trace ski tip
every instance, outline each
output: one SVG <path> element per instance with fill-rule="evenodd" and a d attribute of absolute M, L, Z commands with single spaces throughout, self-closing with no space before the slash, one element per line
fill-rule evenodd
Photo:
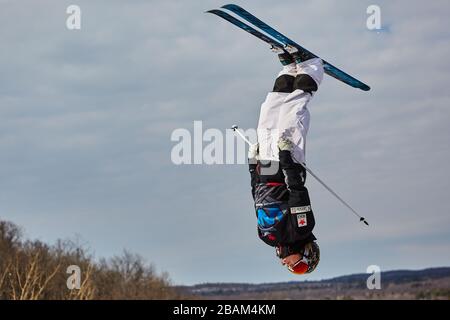
<path fill-rule="evenodd" d="M 364 84 L 362 84 L 364 85 L 360 87 L 361 90 L 365 91 L 369 91 L 372 89 L 370 87 Z"/>
<path fill-rule="evenodd" d="M 217 15 L 219 15 L 219 16 L 227 13 L 223 11 L 218 9 L 210 9 L 212 10 L 205 11 L 205 13 L 209 13 Z"/>
<path fill-rule="evenodd" d="M 238 126 L 236 125 L 232 125 L 231 129 L 234 131 L 238 129 Z"/>
<path fill-rule="evenodd" d="M 238 6 L 234 4 L 227 4 L 222 6 L 221 7 L 221 8 L 228 9 L 237 8 Z"/>

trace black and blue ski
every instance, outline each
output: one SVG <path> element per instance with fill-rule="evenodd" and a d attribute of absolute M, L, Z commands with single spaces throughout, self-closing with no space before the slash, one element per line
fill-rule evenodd
<path fill-rule="evenodd" d="M 284 45 L 273 39 L 265 35 L 259 31 L 250 26 L 243 22 L 235 18 L 227 13 L 223 11 L 214 9 L 215 10 L 210 10 L 206 12 L 211 13 L 216 15 L 226 20 L 240 28 L 271 45 L 271 46 L 276 48 L 283 49 Z"/>
<path fill-rule="evenodd" d="M 218 10 L 211 10 L 207 12 L 215 14 L 266 42 L 275 47 L 279 48 L 283 48 L 288 45 L 296 48 L 305 56 L 309 56 L 312 58 L 319 57 L 285 36 L 247 11 L 241 7 L 233 4 L 229 4 L 222 7 L 234 13 L 270 35 L 272 38 L 268 37 L 245 23 L 222 11 Z M 325 73 L 351 86 L 365 91 L 369 91 L 370 87 L 334 66 L 328 62 L 322 59 L 324 64 Z"/>

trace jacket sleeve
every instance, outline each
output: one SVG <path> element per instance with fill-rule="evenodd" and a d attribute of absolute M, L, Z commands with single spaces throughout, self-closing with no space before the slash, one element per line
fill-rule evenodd
<path fill-rule="evenodd" d="M 259 176 L 257 172 L 257 164 L 253 163 L 252 164 L 249 160 L 249 170 L 251 178 L 251 190 L 253 198 L 254 200 L 255 198 L 255 192 L 256 186 L 259 181 Z"/>
<path fill-rule="evenodd" d="M 310 201 L 308 191 L 304 185 L 306 177 L 306 172 L 304 168 L 299 164 L 293 162 L 290 151 L 280 151 L 279 154 L 281 168 L 285 177 L 285 182 L 289 191 L 289 206 L 292 207 L 302 206 L 306 206 L 310 205 Z"/>
<path fill-rule="evenodd" d="M 283 172 L 285 178 L 285 182 L 289 190 L 296 190 L 300 189 L 304 186 L 306 175 L 305 169 L 299 164 L 294 162 L 291 155 L 291 151 L 280 151 L 279 153 L 280 165 Z"/>

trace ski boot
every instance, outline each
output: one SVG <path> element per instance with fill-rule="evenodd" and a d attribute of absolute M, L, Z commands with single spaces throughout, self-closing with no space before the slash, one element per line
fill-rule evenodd
<path fill-rule="evenodd" d="M 289 52 L 281 48 L 272 46 L 271 49 L 271 51 L 277 54 L 280 61 L 283 66 L 286 66 L 291 64 L 294 63 L 295 60 L 294 59 Z"/>
<path fill-rule="evenodd" d="M 284 48 L 284 51 L 290 54 L 292 58 L 293 59 L 294 59 L 297 64 L 301 63 L 310 59 L 314 58 L 314 56 L 308 52 L 298 50 L 297 48 L 290 45 L 286 45 Z"/>

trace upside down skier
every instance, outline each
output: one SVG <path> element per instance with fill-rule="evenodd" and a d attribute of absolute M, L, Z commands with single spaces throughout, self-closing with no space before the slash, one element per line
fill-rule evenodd
<path fill-rule="evenodd" d="M 323 61 L 319 58 L 309 59 L 294 48 L 288 46 L 284 50 L 273 48 L 283 66 L 276 79 L 273 90 L 269 93 L 261 107 L 257 133 L 258 142 L 250 147 L 248 157 L 252 191 L 258 224 L 258 237 L 267 244 L 276 248 L 276 254 L 283 264 L 294 274 L 303 274 L 312 272 L 318 265 L 320 257 L 320 249 L 312 232 L 315 225 L 315 221 L 307 188 L 305 187 L 306 171 L 300 163 L 305 163 L 305 154 L 306 136 L 309 128 L 310 114 L 307 106 L 317 90 L 322 81 L 324 72 Z"/>

